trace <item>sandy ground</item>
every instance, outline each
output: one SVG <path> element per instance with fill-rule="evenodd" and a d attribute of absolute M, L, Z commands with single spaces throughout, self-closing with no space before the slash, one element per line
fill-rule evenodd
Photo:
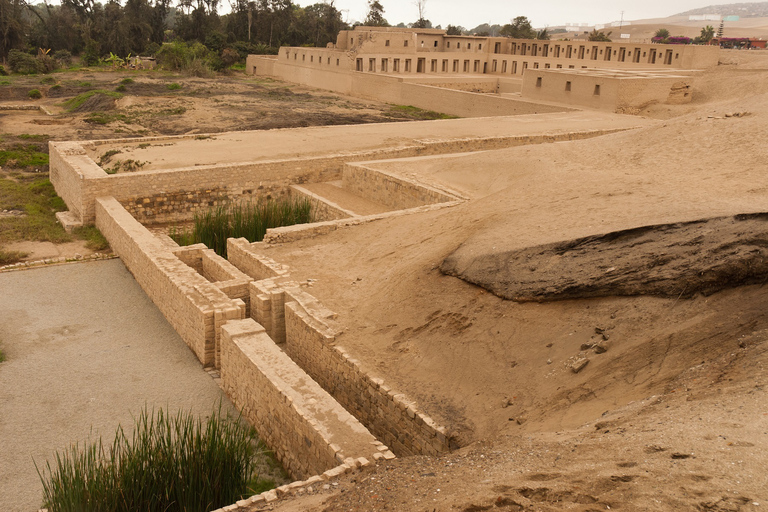
<path fill-rule="evenodd" d="M 98 162 L 107 151 L 120 151 L 114 158 L 124 160 L 130 159 L 145 162 L 141 170 L 162 170 L 207 165 L 318 156 L 336 153 L 351 153 L 386 148 L 408 147 L 424 139 L 438 139 L 457 140 L 469 138 L 554 134 L 601 129 L 607 130 L 624 129 L 650 124 L 646 119 L 600 112 L 576 112 L 500 117 L 421 121 L 406 123 L 383 123 L 334 127 L 333 131 L 322 127 L 222 133 L 201 139 L 193 138 L 162 140 L 155 142 L 110 143 L 99 145 L 85 145 L 89 155 Z"/>
<path fill-rule="evenodd" d="M 764 391 L 768 292 L 763 286 L 748 286 L 691 298 L 615 297 L 534 304 L 507 302 L 459 279 L 442 274 L 437 267 L 450 255 L 468 267 L 484 255 L 652 224 L 768 210 L 763 163 L 768 156 L 760 135 L 768 125 L 767 60 L 761 55 L 744 59 L 725 53 L 731 62 L 699 77 L 691 106 L 652 106 L 644 114 L 667 120 L 660 124 L 583 141 L 522 147 L 443 158 L 420 158 L 376 164 L 387 170 L 413 176 L 461 191 L 472 200 L 457 207 L 340 230 L 318 238 L 264 248 L 267 255 L 290 266 L 294 279 L 315 279 L 311 292 L 336 313 L 346 329 L 338 343 L 451 430 L 466 448 L 441 459 L 405 459 L 362 478 L 322 504 L 307 505 L 306 510 L 607 510 L 745 510 L 765 506 L 768 399 Z M 590 362 L 577 374 L 570 369 L 573 361 L 584 358 Z M 598 340 L 607 341 L 608 351 L 598 353 L 590 347 Z M 549 263 L 552 274 L 562 271 L 555 257 Z"/>
<path fill-rule="evenodd" d="M 205 415 L 221 401 L 227 410 L 231 405 L 212 378 L 204 372 L 194 355 L 143 292 L 119 259 L 59 266 L 0 274 L 0 346 L 7 359 L 0 364 L 0 437 L 2 444 L 0 459 L 0 511 L 35 511 L 41 504 L 42 488 L 34 463 L 43 464 L 71 444 L 102 436 L 111 441 L 118 423 L 128 427 L 144 406 L 191 410 Z"/>

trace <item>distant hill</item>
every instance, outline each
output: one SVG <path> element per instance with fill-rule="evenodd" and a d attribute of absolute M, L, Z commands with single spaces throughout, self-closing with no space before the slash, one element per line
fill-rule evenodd
<path fill-rule="evenodd" d="M 739 3 L 729 4 L 711 5 L 706 7 L 690 10 L 677 14 L 676 16 L 700 15 L 709 14 L 717 14 L 723 16 L 729 16 L 736 15 L 742 17 L 768 17 L 768 2 L 753 2 L 751 3 Z"/>

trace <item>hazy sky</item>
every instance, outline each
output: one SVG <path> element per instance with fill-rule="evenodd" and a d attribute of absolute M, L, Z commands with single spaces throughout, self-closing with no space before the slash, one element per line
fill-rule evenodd
<path fill-rule="evenodd" d="M 680 12 L 713 4 L 736 3 L 736 1 L 720 0 L 646 0 L 642 2 L 635 0 L 589 0 L 580 2 L 575 0 L 552 0 L 536 2 L 515 3 L 507 0 L 426 0 L 426 16 L 435 26 L 439 24 L 444 28 L 449 24 L 472 28 L 483 23 L 492 23 L 504 24 L 516 16 L 527 16 L 535 28 L 570 23 L 608 23 L 619 20 L 623 9 L 625 20 L 666 17 Z M 415 22 L 418 18 L 418 11 L 414 0 L 380 0 L 385 10 L 384 16 L 390 24 Z M 367 11 L 367 0 L 335 0 L 334 4 L 350 24 L 364 19 Z M 322 0 L 293 0 L 301 6 L 311 5 Z"/>

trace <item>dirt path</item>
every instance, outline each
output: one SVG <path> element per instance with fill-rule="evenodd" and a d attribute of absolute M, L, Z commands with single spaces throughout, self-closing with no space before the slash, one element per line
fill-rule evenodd
<path fill-rule="evenodd" d="M 194 355 L 143 292 L 118 259 L 60 266 L 0 274 L 0 346 L 7 359 L 0 364 L 0 437 L 3 446 L 0 458 L 0 510 L 7 512 L 36 510 L 41 505 L 42 488 L 33 461 L 42 464 L 68 445 L 102 435 L 110 441 L 118 424 L 130 426 L 133 418 L 144 406 L 191 410 L 204 414 L 222 400 L 226 409 L 232 407 L 213 379 L 203 371 Z"/>

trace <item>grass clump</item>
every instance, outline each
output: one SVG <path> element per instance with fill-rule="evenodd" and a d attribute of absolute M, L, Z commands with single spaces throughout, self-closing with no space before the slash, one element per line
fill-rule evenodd
<path fill-rule="evenodd" d="M 73 235 L 79 239 L 86 241 L 86 247 L 91 250 L 96 251 L 107 251 L 110 247 L 108 242 L 101 232 L 94 226 L 83 226 L 73 230 Z"/>
<path fill-rule="evenodd" d="M 178 83 L 174 83 L 171 83 L 166 86 L 168 90 L 174 91 L 175 90 L 179 90 L 183 87 Z"/>
<path fill-rule="evenodd" d="M 116 99 L 122 98 L 124 96 L 119 92 L 96 89 L 81 94 L 64 102 L 64 106 L 68 112 L 74 111 L 83 105 L 87 100 L 96 95 L 101 95 Z"/>
<path fill-rule="evenodd" d="M 134 83 L 134 80 L 131 78 L 124 78 L 120 83 L 120 85 L 129 85 Z"/>
<path fill-rule="evenodd" d="M 391 117 L 419 120 L 453 119 L 459 118 L 457 116 L 449 115 L 434 111 L 421 109 L 420 108 L 408 105 L 392 105 L 389 112 L 385 114 Z"/>
<path fill-rule="evenodd" d="M 4 150 L 0 150 L 0 166 L 12 168 L 43 167 L 47 166 L 49 162 L 49 158 L 48 154 L 41 151 L 38 145 L 34 144 L 13 144 L 10 149 Z"/>
<path fill-rule="evenodd" d="M 18 251 L 7 251 L 0 248 L 0 266 L 13 264 L 19 262 L 29 254 Z"/>
<path fill-rule="evenodd" d="M 181 231 L 172 230 L 170 236 L 181 245 L 188 245 L 202 243 L 220 255 L 226 257 L 226 238 L 246 238 L 251 242 L 262 241 L 267 229 L 312 222 L 312 208 L 309 199 L 287 199 L 267 199 L 252 203 L 233 203 L 229 205 L 216 207 L 203 212 L 197 212 L 194 217 L 194 225 L 191 230 Z"/>
<path fill-rule="evenodd" d="M 120 426 L 111 445 L 105 446 L 101 439 L 81 446 L 75 445 L 56 455 L 55 464 L 48 463 L 39 474 L 42 481 L 44 506 L 51 512 L 126 511 L 163 512 L 171 510 L 191 512 L 204 512 L 234 503 L 249 493 L 248 484 L 252 479 L 259 446 L 255 432 L 239 420 L 222 414 L 221 408 L 204 421 L 190 413 L 181 411 L 174 416 L 160 409 L 149 411 L 145 407 L 135 422 L 135 430 L 130 438 Z"/>
<path fill-rule="evenodd" d="M 9 242 L 23 240 L 49 241 L 56 243 L 71 241 L 70 237 L 56 220 L 55 213 L 66 209 L 64 202 L 56 193 L 53 186 L 47 178 L 36 178 L 32 180 L 16 181 L 8 179 L 0 179 L 0 209 L 24 211 L 24 215 L 4 218 L 0 226 L 0 245 Z"/>
<path fill-rule="evenodd" d="M 38 99 L 42 98 L 42 93 L 37 89 L 33 89 L 28 92 L 28 97 L 32 99 Z"/>

